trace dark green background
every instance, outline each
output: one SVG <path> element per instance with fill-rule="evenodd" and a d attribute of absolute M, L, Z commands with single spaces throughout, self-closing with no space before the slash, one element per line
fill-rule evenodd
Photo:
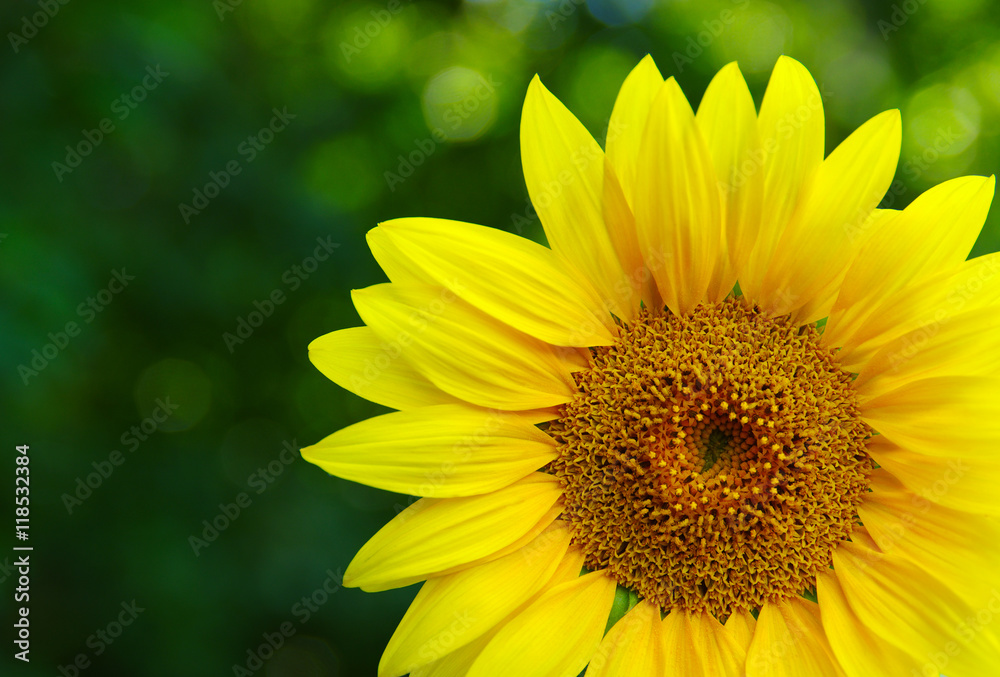
<path fill-rule="evenodd" d="M 478 222 L 540 238 L 538 222 L 524 217 L 527 205 L 518 152 L 519 112 L 528 81 L 537 72 L 600 139 L 623 76 L 647 52 L 697 102 L 713 72 L 738 59 L 758 102 L 777 55 L 791 54 L 808 66 L 824 89 L 829 149 L 867 118 L 889 107 L 903 110 L 903 153 L 891 206 L 902 207 L 930 185 L 961 174 L 992 174 L 1000 165 L 1000 18 L 989 0 L 902 3 L 628 2 L 356 2 L 249 0 L 220 15 L 212 2 L 148 3 L 50 0 L 59 9 L 25 44 L 0 43 L 0 234 L 0 356 L 4 378 L 0 566 L 13 544 L 14 444 L 32 445 L 31 666 L 12 661 L 13 579 L 0 570 L 1 674 L 53 675 L 82 652 L 93 662 L 84 675 L 227 675 L 286 621 L 297 633 L 256 675 L 373 675 L 381 650 L 417 588 L 373 595 L 339 590 L 303 624 L 293 605 L 322 585 L 407 499 L 333 478 L 297 458 L 259 495 L 249 476 L 280 457 L 284 441 L 302 446 L 382 410 L 328 382 L 306 359 L 307 342 L 325 332 L 359 324 L 348 291 L 385 280 L 367 252 L 363 234 L 382 219 L 418 214 Z M 242 492 L 252 500 L 236 520 L 196 556 L 188 540 Z M 100 657 L 86 641 L 133 599 L 145 610 Z M 69 515 L 63 497 L 117 449 L 125 461 Z M 242 169 L 199 214 L 185 220 L 178 209 L 232 160 Z M 245 342 L 228 348 L 223 337 L 276 289 L 285 299 Z M 57 177 L 54 167 L 106 117 L 114 127 L 74 170 Z M 276 107 L 296 116 L 252 160 L 239 146 L 269 122 Z M 167 397 L 179 408 L 133 451 L 124 437 Z M 136 278 L 93 317 L 80 307 L 122 269 Z M 71 321 L 81 330 L 36 376 L 22 370 Z M 10 1 L 0 9 L 2 33 L 24 33 L 23 19 L 41 11 L 35 2 Z M 168 74 L 123 120 L 120 102 L 157 65 Z M 340 246 L 305 279 L 294 271 L 327 236 Z M 974 253 L 994 251 L 1000 243 L 1000 212 L 995 208 Z M 388 176 L 415 150 L 420 163 L 401 183 Z M 473 94 L 479 75 L 497 84 L 486 96 Z M 367 28 L 376 34 L 367 44 L 356 36 Z"/>

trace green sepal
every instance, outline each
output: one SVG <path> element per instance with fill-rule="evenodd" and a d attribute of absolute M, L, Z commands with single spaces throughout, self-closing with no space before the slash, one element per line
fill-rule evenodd
<path fill-rule="evenodd" d="M 605 635 L 609 631 L 614 624 L 619 620 L 638 603 L 639 598 L 637 593 L 622 586 L 618 585 L 615 592 L 615 596 L 605 630 Z"/>

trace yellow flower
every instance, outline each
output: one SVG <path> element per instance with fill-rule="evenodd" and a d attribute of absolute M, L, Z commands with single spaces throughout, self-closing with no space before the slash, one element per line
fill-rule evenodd
<path fill-rule="evenodd" d="M 369 232 L 370 249 L 392 282 L 353 292 L 364 326 L 330 333 L 310 344 L 310 359 L 332 380 L 364 398 L 400 410 L 350 426 L 302 452 L 305 457 L 338 477 L 421 497 L 376 534 L 351 562 L 344 583 L 375 592 L 426 580 L 382 656 L 380 677 L 589 676 L 1000 675 L 1000 501 L 997 493 L 1000 377 L 1000 255 L 965 260 L 990 209 L 994 178 L 964 177 L 930 189 L 902 211 L 875 208 L 892 182 L 900 148 L 900 114 L 891 110 L 872 118 L 824 158 L 824 112 L 815 83 L 802 64 L 782 56 L 758 111 L 735 63 L 720 70 L 694 113 L 674 79 L 665 81 L 647 56 L 625 80 L 611 118 L 605 151 L 536 78 L 528 90 L 520 133 L 525 180 L 551 249 L 496 229 L 435 219 L 399 219 Z"/>

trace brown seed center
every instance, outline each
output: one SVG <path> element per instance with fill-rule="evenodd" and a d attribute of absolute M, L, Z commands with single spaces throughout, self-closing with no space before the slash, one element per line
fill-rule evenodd
<path fill-rule="evenodd" d="M 864 443 L 872 431 L 859 417 L 851 375 L 839 367 L 832 353 L 820 345 L 815 327 L 796 328 L 787 318 L 773 319 L 738 298 L 699 307 L 686 317 L 644 313 L 611 346 L 591 349 L 591 367 L 576 374 L 578 393 L 547 430 L 560 445 L 559 456 L 548 468 L 566 485 L 563 518 L 571 523 L 574 541 L 583 548 L 589 569 L 604 569 L 621 584 L 666 609 L 706 610 L 722 620 L 738 609 L 756 610 L 766 601 L 797 595 L 815 587 L 815 575 L 830 564 L 832 551 L 857 524 L 857 508 L 867 490 L 871 464 Z"/>

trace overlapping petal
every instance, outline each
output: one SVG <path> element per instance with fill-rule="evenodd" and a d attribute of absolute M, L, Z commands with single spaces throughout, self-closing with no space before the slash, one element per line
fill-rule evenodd
<path fill-rule="evenodd" d="M 451 497 L 477 495 L 503 488 L 537 470 L 556 457 L 556 443 L 533 424 L 532 419 L 507 412 L 481 409 L 465 405 L 442 405 L 393 413 L 368 419 L 343 429 L 301 451 L 304 458 L 336 476 L 394 492 L 429 497 Z"/>
<path fill-rule="evenodd" d="M 654 100 L 662 87 L 664 80 L 651 56 L 646 55 L 631 72 L 620 89 L 609 122 L 609 132 L 606 142 L 608 162 L 619 179 L 622 191 L 629 205 L 634 207 L 637 190 L 637 180 L 640 152 L 644 142 L 644 133 Z"/>
<path fill-rule="evenodd" d="M 317 338 L 309 344 L 309 358 L 324 375 L 345 389 L 370 401 L 399 410 L 439 404 L 458 403 L 459 399 L 441 390 L 412 366 L 405 355 L 403 342 L 382 341 L 369 327 L 354 327 L 333 332 Z"/>
<path fill-rule="evenodd" d="M 667 674 L 667 649 L 664 638 L 663 622 L 660 617 L 660 608 L 645 600 L 640 602 L 623 616 L 602 639 L 587 668 L 586 677 L 653 677 Z"/>
<path fill-rule="evenodd" d="M 357 553 L 344 576 L 345 585 L 375 591 L 399 587 L 465 567 L 490 557 L 501 557 L 511 545 L 523 546 L 526 536 L 529 541 L 536 536 L 530 530 L 547 516 L 562 494 L 558 481 L 550 476 L 537 473 L 506 488 L 480 496 L 441 499 L 425 498 L 408 507 L 378 532 Z"/>
<path fill-rule="evenodd" d="M 485 648 L 469 671 L 467 677 L 507 677 L 511 675 L 534 675 L 549 677 L 574 677 L 585 667 L 600 644 L 614 597 L 616 583 L 602 572 L 593 572 L 551 588 L 520 614 L 506 624 Z M 552 628 L 559 628 L 558 641 L 553 641 Z"/>
<path fill-rule="evenodd" d="M 834 573 L 852 610 L 867 630 L 919 661 L 923 665 L 956 677 L 990 674 L 1000 670 L 1000 648 L 995 629 L 989 624 L 976 624 L 977 611 L 989 608 L 995 601 L 986 595 L 976 607 L 969 607 L 949 588 L 908 560 L 894 552 L 884 553 L 860 541 L 843 543 L 833 554 Z M 1000 612 L 1000 592 L 996 592 L 996 609 Z"/>
<path fill-rule="evenodd" d="M 747 652 L 720 622 L 705 612 L 694 614 L 674 609 L 663 621 L 668 670 L 667 674 L 678 677 L 700 677 L 704 675 L 716 675 L 720 677 L 743 677 Z"/>
<path fill-rule="evenodd" d="M 888 212 L 894 216 L 875 227 L 869 241 L 860 252 L 845 277 L 824 332 L 823 343 L 831 346 L 852 345 L 854 333 L 877 309 L 883 300 L 890 295 L 939 274 L 953 272 L 966 258 L 982 227 L 992 199 L 995 181 L 993 177 L 965 177 L 945 182 L 923 193 L 901 212 Z M 860 238 L 863 234 L 859 232 L 851 236 Z"/>
<path fill-rule="evenodd" d="M 716 267 L 716 275 L 709 287 L 708 298 L 713 301 L 722 300 L 732 289 L 740 266 L 746 262 L 756 242 L 761 223 L 764 177 L 760 167 L 764 157 L 753 99 L 736 63 L 731 63 L 720 70 L 709 85 L 698 108 L 696 119 L 707 145 L 715 171 L 720 192 L 724 225 L 723 249 L 728 253 L 728 265 Z"/>
<path fill-rule="evenodd" d="M 621 87 L 610 118 L 606 141 L 605 172 L 603 188 L 603 212 L 612 242 L 632 291 L 633 313 L 639 311 L 638 300 L 650 308 L 659 308 L 663 306 L 655 281 L 643 257 L 636 229 L 634 215 L 639 152 L 642 146 L 645 129 L 654 98 L 663 84 L 663 78 L 651 57 L 647 55 L 631 72 Z"/>
<path fill-rule="evenodd" d="M 614 322 L 598 292 L 584 279 L 572 274 L 553 251 L 524 238 L 499 230 L 461 222 L 422 218 L 403 218 L 382 223 L 379 227 L 393 247 L 384 249 L 384 257 L 404 257 L 408 260 L 393 264 L 402 269 L 419 268 L 419 276 L 429 278 L 492 317 L 545 342 L 565 346 L 584 346 L 607 345 L 613 341 L 615 329 Z"/>
<path fill-rule="evenodd" d="M 452 651 L 433 662 L 417 667 L 410 673 L 410 677 L 454 677 L 467 674 L 472 665 L 503 625 L 494 627 L 491 631 Z"/>
<path fill-rule="evenodd" d="M 964 455 L 961 449 L 955 449 L 952 455 L 932 456 L 907 450 L 896 445 L 880 435 L 868 441 L 868 451 L 875 461 L 905 485 L 914 495 L 916 504 L 926 500 L 960 511 L 1000 516 L 1000 503 L 997 499 L 997 488 L 1000 484 L 1000 460 L 989 456 L 973 458 Z"/>
<path fill-rule="evenodd" d="M 529 86 L 524 105 L 521 128 L 521 152 L 524 175 L 531 201 L 538 214 L 550 245 L 555 252 L 562 255 L 593 282 L 609 310 L 619 317 L 630 318 L 633 307 L 632 288 L 617 256 L 605 219 L 602 203 L 605 175 L 605 153 L 587 130 L 541 82 L 536 75 Z"/>
<path fill-rule="evenodd" d="M 630 306 L 622 319 L 627 321 L 635 318 L 642 307 L 662 307 L 662 302 L 653 277 L 643 258 L 635 226 L 635 218 L 631 208 L 627 201 L 620 183 L 609 160 L 605 156 L 605 174 L 603 188 L 603 213 L 611 241 L 622 267 L 623 279 L 616 281 L 616 286 L 623 287 L 621 293 L 629 298 Z"/>
<path fill-rule="evenodd" d="M 817 576 L 818 596 L 823 624 L 827 639 L 840 665 L 847 677 L 868 677 L 883 674 L 888 667 L 900 674 L 920 674 L 921 662 L 869 630 L 850 605 L 837 578 L 832 572 L 824 571 Z"/>
<path fill-rule="evenodd" d="M 879 300 L 851 326 L 850 333 L 826 345 L 842 345 L 837 354 L 838 360 L 845 369 L 859 372 L 878 350 L 890 342 L 914 330 L 923 329 L 927 335 L 932 335 L 943 324 L 964 313 L 995 308 L 1000 302 L 1000 252 L 975 258 L 962 263 L 954 272 L 946 272 L 935 275 L 923 282 L 910 285 Z"/>
<path fill-rule="evenodd" d="M 887 190 L 895 173 L 901 142 L 901 123 L 899 111 L 891 110 L 872 118 L 853 133 L 819 166 L 780 238 L 762 283 L 758 303 L 774 315 L 795 314 L 801 323 L 814 321 L 827 315 L 834 299 L 831 293 L 844 277 L 865 235 L 862 228 Z"/>
<path fill-rule="evenodd" d="M 481 636 L 464 645 L 459 647 L 433 662 L 417 668 L 411 673 L 411 677 L 456 677 L 456 675 L 467 675 L 472 666 L 486 647 L 501 630 L 539 597 L 541 593 L 536 593 L 529 600 L 523 603 L 505 619 Z M 572 544 L 566 551 L 561 559 L 557 560 L 555 571 L 542 589 L 545 590 L 575 580 L 579 576 L 583 562 L 583 554 Z M 539 550 L 530 544 L 521 550 L 521 554 L 530 561 L 539 555 Z"/>
<path fill-rule="evenodd" d="M 391 282 L 402 284 L 410 284 L 439 286 L 436 278 L 427 271 L 421 261 L 404 254 L 390 236 L 388 230 L 383 227 L 374 227 L 366 235 L 366 240 L 374 258 Z"/>
<path fill-rule="evenodd" d="M 883 553 L 893 552 L 915 564 L 943 583 L 973 607 L 994 589 L 1000 588 L 1000 570 L 996 567 L 1000 557 L 1000 521 L 992 517 L 962 514 L 915 495 L 882 468 L 872 474 L 870 496 L 859 508 L 859 515 L 865 527 Z"/>
<path fill-rule="evenodd" d="M 800 598 L 792 597 L 777 603 L 765 603 L 760 612 L 746 661 L 746 677 L 798 677 L 802 675 L 821 677 L 840 677 L 844 674 L 825 636 L 819 608 L 816 603 Z"/>
<path fill-rule="evenodd" d="M 477 405 L 510 410 L 540 408 L 566 403 L 574 391 L 570 369 L 560 358 L 559 351 L 550 345 L 507 326 L 473 307 L 445 288 L 429 286 L 382 284 L 353 292 L 354 303 L 361 317 L 382 341 L 401 343 L 407 345 L 407 356 L 413 367 L 443 391 Z"/>
<path fill-rule="evenodd" d="M 388 643 L 379 666 L 379 677 L 401 677 L 419 667 L 435 661 L 481 637 L 499 624 L 542 588 L 551 578 L 569 546 L 568 528 L 564 522 L 556 522 L 524 548 L 493 561 L 456 573 L 429 580 L 422 587 Z"/>
<path fill-rule="evenodd" d="M 726 621 L 725 627 L 738 646 L 746 653 L 752 640 L 756 623 L 756 619 L 749 611 L 743 610 L 735 610 Z"/>
<path fill-rule="evenodd" d="M 934 456 L 951 456 L 957 449 L 963 455 L 975 458 L 993 456 L 996 452 L 996 442 L 1000 437 L 1000 416 L 996 415 L 996 395 L 1000 390 L 1000 380 L 996 377 L 962 376 L 941 376 L 912 382 L 871 399 L 861 399 L 861 417 L 888 440 L 909 450 Z"/>
<path fill-rule="evenodd" d="M 686 314 L 698 304 L 708 300 L 709 289 L 718 274 L 715 269 L 728 267 L 728 259 L 722 244 L 723 232 L 721 218 L 720 192 L 708 148 L 696 123 L 694 113 L 676 81 L 672 78 L 663 83 L 653 102 L 638 159 L 638 175 L 636 180 L 635 213 L 639 244 L 665 305 L 675 314 Z"/>
<path fill-rule="evenodd" d="M 758 117 L 758 128 L 762 153 L 760 161 L 748 168 L 748 174 L 760 172 L 763 177 L 762 218 L 756 241 L 746 261 L 737 261 L 740 286 L 748 298 L 759 299 L 764 277 L 770 266 L 780 238 L 824 158 L 825 132 L 822 96 L 809 72 L 801 63 L 787 56 L 780 56 L 775 65 L 763 99 Z"/>
<path fill-rule="evenodd" d="M 862 368 L 854 386 L 862 398 L 870 399 L 922 379 L 950 376 L 1000 376 L 1000 353 L 997 349 L 996 332 L 1000 325 L 1000 315 L 993 307 L 962 313 L 932 325 L 918 328 L 884 345 Z"/>

